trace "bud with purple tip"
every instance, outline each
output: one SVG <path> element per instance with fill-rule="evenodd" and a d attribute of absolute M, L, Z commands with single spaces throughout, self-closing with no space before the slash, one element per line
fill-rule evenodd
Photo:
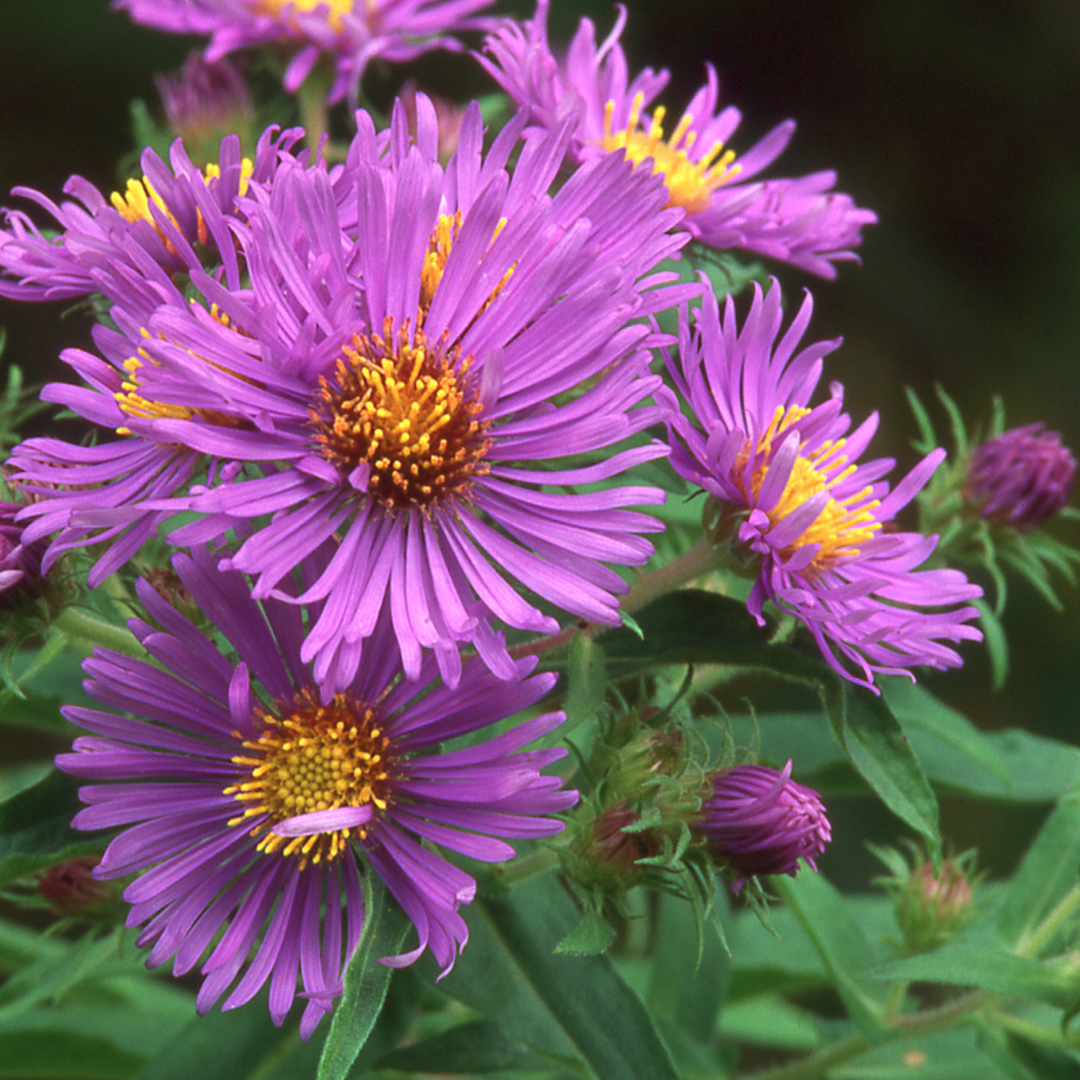
<path fill-rule="evenodd" d="M 1076 469 L 1076 462 L 1070 450 L 1062 444 L 1060 433 L 1042 430 L 1043 425 L 1039 423 L 1009 430 L 979 446 L 971 456 L 966 484 L 967 496 L 977 507 L 983 518 L 1024 531 L 1043 525 L 1064 507 L 1070 495 Z"/>
<path fill-rule="evenodd" d="M 237 68 L 226 59 L 208 63 L 200 52 L 193 52 L 179 71 L 173 74 L 155 76 L 155 82 L 171 129 L 183 138 L 190 151 L 199 157 L 214 158 L 218 144 L 224 135 L 238 133 L 244 146 L 250 145 L 255 112 L 248 86 Z"/>
<path fill-rule="evenodd" d="M 728 865 L 738 875 L 732 889 L 737 892 L 749 876 L 773 874 L 796 875 L 802 858 L 816 871 L 815 861 L 831 838 L 831 828 L 817 792 L 790 780 L 792 765 L 790 760 L 781 771 L 758 765 L 741 765 L 717 774 L 713 780 L 713 792 L 703 806 L 703 817 L 695 826 L 711 854 Z"/>

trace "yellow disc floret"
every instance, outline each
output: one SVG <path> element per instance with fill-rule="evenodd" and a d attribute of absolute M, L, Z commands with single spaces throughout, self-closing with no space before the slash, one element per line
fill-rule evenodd
<path fill-rule="evenodd" d="M 419 330 L 411 337 L 406 326 L 396 336 L 388 319 L 382 337 L 355 336 L 351 347 L 345 347 L 332 376 L 321 378 L 312 419 L 323 455 L 347 475 L 365 464 L 369 470 L 367 492 L 388 508 L 427 507 L 466 490 L 472 477 L 487 471 L 482 459 L 490 446 L 477 392 L 468 377 L 472 358 L 460 358 L 460 349 L 445 350 L 443 344 L 433 347 Z"/>
<path fill-rule="evenodd" d="M 679 206 L 691 215 L 707 209 L 713 192 L 740 172 L 740 165 L 733 164 L 736 156 L 733 151 L 724 151 L 722 142 L 715 143 L 706 154 L 692 161 L 689 155 L 698 135 L 691 129 L 693 118 L 690 113 L 684 114 L 672 135 L 665 141 L 662 126 L 666 111 L 662 106 L 655 109 L 647 130 L 638 127 L 645 96 L 639 92 L 633 99 L 629 119 L 624 129 L 612 131 L 615 102 L 610 100 L 605 107 L 604 133 L 600 144 L 607 151 L 624 151 L 627 157 L 636 167 L 648 159 L 652 161 L 652 173 L 662 175 L 668 190 L 668 207 Z"/>
<path fill-rule="evenodd" d="M 821 545 L 808 569 L 825 569 L 841 558 L 859 555 L 859 545 L 869 541 L 882 526 L 872 513 L 881 503 L 869 498 L 872 489 L 867 487 L 841 500 L 834 499 L 831 494 L 816 518 L 805 531 L 779 554 L 787 560 L 800 548 L 808 544 Z M 797 456 L 783 492 L 774 506 L 765 511 L 772 525 L 776 525 L 811 498 L 838 485 L 855 471 L 856 466 L 847 464 L 847 458 L 841 455 L 846 440 L 825 441 L 811 453 Z M 736 462 L 734 473 L 740 475 L 751 455 L 761 462 L 754 470 L 750 481 L 749 502 L 755 502 L 770 467 L 774 440 L 810 411 L 806 408 L 777 406 L 772 420 L 754 449 L 747 446 Z"/>
<path fill-rule="evenodd" d="M 302 858 L 302 864 L 333 860 L 342 854 L 351 839 L 363 840 L 368 835 L 365 825 L 302 836 L 284 837 L 272 831 L 276 824 L 302 814 L 370 805 L 378 812 L 387 809 L 394 764 L 390 741 L 372 709 L 339 694 L 326 706 L 305 690 L 291 705 L 279 709 L 280 716 L 257 710 L 258 738 L 242 742 L 246 752 L 231 759 L 242 771 L 239 781 L 223 790 L 244 806 L 242 812 L 228 823 L 234 827 L 256 817 L 261 819 L 251 832 L 259 838 L 258 851 Z"/>
<path fill-rule="evenodd" d="M 354 9 L 354 0 L 258 0 L 256 7 L 264 13 L 276 15 L 287 7 L 296 12 L 311 13 L 323 7 L 327 24 L 336 32 L 340 32 L 342 28 L 342 17 L 352 13 Z"/>

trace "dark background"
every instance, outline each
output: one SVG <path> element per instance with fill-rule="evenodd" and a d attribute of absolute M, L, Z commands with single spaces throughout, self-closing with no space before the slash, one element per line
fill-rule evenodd
<path fill-rule="evenodd" d="M 879 214 L 881 224 L 867 231 L 862 267 L 842 263 L 838 283 L 824 283 L 784 268 L 781 272 L 789 297 L 809 285 L 816 298 L 815 337 L 845 336 L 846 345 L 831 361 L 830 375 L 844 383 L 855 419 L 877 407 L 884 418 L 876 449 L 911 465 L 913 426 L 902 391 L 911 384 L 927 402 L 940 380 L 972 421 L 988 415 L 992 393 L 1004 395 L 1010 426 L 1042 420 L 1080 447 L 1080 301 L 1080 6 L 1053 0 L 826 0 L 637 0 L 623 38 L 633 70 L 648 65 L 674 72 L 665 100 L 676 115 L 702 81 L 706 59 L 719 68 L 725 102 L 739 105 L 745 118 L 731 145 L 741 150 L 789 116 L 800 124 L 792 145 L 769 175 L 792 175 L 834 167 L 840 188 Z M 153 33 L 108 10 L 105 0 L 38 0 L 5 10 L 0 46 L 0 204 L 18 183 L 57 197 L 68 174 L 81 173 L 107 192 L 117 187 L 117 162 L 132 155 L 129 101 L 139 96 L 158 109 L 152 73 L 178 67 L 193 42 Z M 1004 692 L 990 693 L 986 659 L 974 648 L 962 673 L 927 677 L 930 685 L 984 728 L 1020 725 L 1075 742 L 1079 680 L 1076 590 L 1064 587 L 1065 613 L 1052 612 L 1023 582 L 1015 582 L 1006 616 L 1016 672 Z M 7 359 L 19 363 L 32 381 L 56 376 L 59 350 L 88 340 L 83 317 L 58 318 L 66 305 L 0 304 L 0 325 L 9 331 Z M 978 841 L 987 865 L 1008 871 L 1042 812 L 949 803 L 945 805 L 946 830 L 961 847 Z M 465 58 L 422 61 L 420 80 L 458 98 L 492 88 Z M 554 2 L 553 38 L 568 39 L 582 10 L 590 12 L 604 36 L 615 15 L 609 2 Z M 862 802 L 839 813 L 867 834 L 879 827 Z M 406 73 L 374 71 L 369 92 L 386 97 Z M 1080 529 L 1063 526 L 1058 535 L 1078 542 Z"/>

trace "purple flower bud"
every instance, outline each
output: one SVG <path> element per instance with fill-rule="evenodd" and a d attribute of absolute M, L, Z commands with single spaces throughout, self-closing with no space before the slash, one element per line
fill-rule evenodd
<path fill-rule="evenodd" d="M 966 488 L 969 499 L 977 505 L 983 518 L 1025 530 L 1043 525 L 1063 508 L 1069 498 L 1076 470 L 1076 461 L 1068 448 L 1062 445 L 1060 433 L 1042 430 L 1043 424 L 1037 423 L 1008 431 L 984 443 L 975 450 L 970 461 Z"/>
<path fill-rule="evenodd" d="M 41 564 L 45 546 L 43 541 L 24 545 L 22 538 L 24 526 L 15 521 L 16 514 L 24 508 L 23 504 L 0 501 L 0 609 L 19 594 L 29 591 L 36 591 L 41 581 Z"/>
<path fill-rule="evenodd" d="M 758 765 L 742 765 L 716 775 L 713 781 L 713 794 L 704 804 L 704 817 L 695 826 L 713 856 L 723 861 L 738 874 L 732 890 L 737 892 L 749 876 L 784 873 L 795 876 L 801 857 L 816 871 L 815 861 L 831 838 L 831 828 L 818 793 L 789 779 L 793 765 L 790 760 L 781 771 Z"/>
<path fill-rule="evenodd" d="M 97 880 L 92 874 L 99 861 L 98 855 L 75 857 L 65 862 L 51 867 L 37 875 L 38 890 L 43 897 L 48 900 L 57 914 L 64 915 L 82 914 L 98 906 L 109 899 L 111 888 L 107 883 Z"/>
<path fill-rule="evenodd" d="M 188 142 L 199 144 L 218 139 L 224 134 L 249 127 L 254 118 L 254 109 L 247 84 L 235 66 L 226 60 L 208 63 L 199 52 L 192 52 L 179 72 L 171 75 L 157 75 L 154 80 L 171 128 Z"/>

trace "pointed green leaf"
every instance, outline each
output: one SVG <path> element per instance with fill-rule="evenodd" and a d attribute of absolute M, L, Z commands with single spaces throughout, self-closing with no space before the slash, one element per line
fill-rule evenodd
<path fill-rule="evenodd" d="M 583 955 L 595 955 L 603 953 L 611 944 L 615 937 L 615 929 L 592 904 L 586 904 L 581 922 L 578 927 L 560 941 L 554 950 L 556 954 Z"/>
<path fill-rule="evenodd" d="M 984 637 L 984 641 L 991 664 L 992 690 L 997 691 L 1002 688 L 1007 680 L 1009 665 L 1008 641 L 1001 621 L 994 609 L 983 600 L 972 601 L 980 613 L 980 623 Z"/>
<path fill-rule="evenodd" d="M 414 1073 L 453 1073 L 481 1074 L 499 1071 L 543 1071 L 551 1068 L 551 1062 L 508 1035 L 497 1025 L 488 1021 L 472 1021 L 455 1027 L 443 1033 L 390 1053 L 377 1061 L 376 1068 Z"/>
<path fill-rule="evenodd" d="M 873 947 L 841 895 L 823 876 L 803 871 L 796 878 L 776 877 L 770 879 L 772 887 L 792 909 L 828 971 L 853 1020 L 864 1035 L 872 1039 L 881 1031 L 883 1024 L 884 989 L 870 978 L 868 972 L 875 964 Z"/>
<path fill-rule="evenodd" d="M 604 701 L 607 691 L 607 681 L 605 669 L 605 657 L 603 647 L 586 635 L 578 634 L 571 643 L 567 675 L 567 695 L 565 704 L 566 720 L 561 730 L 563 736 L 583 721 L 590 718 Z"/>
<path fill-rule="evenodd" d="M 1019 947 L 1040 921 L 1075 883 L 1080 865 L 1080 794 L 1071 794 L 1060 802 L 1043 826 L 1010 884 L 998 916 L 997 927 L 1000 939 L 1008 947 Z"/>
<path fill-rule="evenodd" d="M 833 694 L 826 697 L 834 732 L 855 768 L 890 810 L 925 839 L 931 854 L 940 856 L 941 843 L 937 800 L 919 760 L 913 751 L 902 727 L 885 700 L 864 689 L 845 682 L 842 691 L 842 709 L 839 702 L 829 709 Z"/>
<path fill-rule="evenodd" d="M 380 879 L 370 871 L 363 877 L 365 917 L 363 933 L 345 974 L 343 994 L 334 1011 L 332 1022 L 319 1062 L 317 1080 L 344 1080 L 362 1050 L 381 1012 L 394 970 L 378 962 L 380 958 L 398 953 L 411 924 L 397 903 L 390 898 Z"/>
<path fill-rule="evenodd" d="M 677 1072 L 645 1006 L 620 977 L 606 956 L 554 956 L 555 945 L 574 929 L 581 918 L 564 889 L 549 875 L 519 884 L 510 894 L 480 897 L 468 910 L 471 939 L 451 974 L 440 983 L 440 989 L 466 1003 L 524 1043 L 544 1053 L 585 1062 L 597 1080 L 677 1080 Z"/>

